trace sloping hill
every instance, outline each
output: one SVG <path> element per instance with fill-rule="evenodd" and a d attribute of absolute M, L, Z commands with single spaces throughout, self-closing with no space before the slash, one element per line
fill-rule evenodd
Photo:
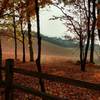
<path fill-rule="evenodd" d="M 53 37 L 49 37 L 42 35 L 41 34 L 42 39 L 49 42 L 57 45 L 63 47 L 72 48 L 78 46 L 78 42 L 77 44 L 75 40 L 67 40 L 69 39 L 65 40 L 61 39 L 62 38 Z"/>
<path fill-rule="evenodd" d="M 67 57 L 72 55 L 73 56 L 72 52 L 73 54 L 73 48 L 65 48 L 54 44 L 44 40 L 42 40 L 42 55 L 54 55 L 63 56 L 67 56 Z M 2 38 L 2 45 L 3 53 L 3 57 L 6 57 L 6 59 L 9 54 L 9 57 L 12 57 L 10 58 L 14 57 L 14 40 L 12 39 L 8 39 L 8 37 L 4 36 Z M 22 43 L 18 41 L 18 54 L 19 58 L 22 58 Z M 33 45 L 35 56 L 37 56 L 37 40 L 35 37 L 33 40 Z M 26 54 L 28 57 L 29 58 L 28 44 L 26 40 Z"/>
<path fill-rule="evenodd" d="M 42 40 L 49 42 L 62 47 L 72 48 L 78 46 L 78 42 L 77 44 L 76 40 L 72 40 L 68 39 L 65 40 L 61 38 L 53 37 L 49 37 L 42 34 L 41 35 Z M 33 32 L 31 33 L 33 37 L 37 37 L 37 36 L 36 32 Z M 28 33 L 26 32 L 28 31 L 25 31 L 26 37 Z"/>

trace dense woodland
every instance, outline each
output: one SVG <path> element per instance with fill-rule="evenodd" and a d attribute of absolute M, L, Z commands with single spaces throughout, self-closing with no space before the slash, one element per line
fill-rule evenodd
<path fill-rule="evenodd" d="M 27 40 L 28 41 L 28 45 L 30 57 L 30 62 L 36 62 L 37 66 L 38 72 L 42 72 L 41 63 L 41 43 L 40 24 L 40 18 L 39 13 L 40 9 L 41 9 L 47 6 L 52 5 L 56 7 L 62 12 L 62 16 L 54 16 L 49 20 L 61 20 L 62 22 L 66 27 L 66 32 L 69 31 L 73 34 L 74 34 L 74 37 L 68 36 L 67 34 L 63 37 L 66 39 L 73 40 L 74 42 L 74 40 L 78 42 L 80 51 L 80 61 L 79 59 L 80 66 L 80 70 L 85 73 L 87 61 L 88 52 L 89 54 L 90 55 L 88 63 L 95 64 L 94 59 L 94 52 L 95 42 L 98 41 L 100 42 L 100 0 L 0 0 L 0 67 L 2 64 L 2 60 L 3 62 L 2 55 L 2 47 L 1 43 L 2 41 L 1 37 L 4 36 L 15 39 L 14 40 L 14 51 L 15 61 L 17 61 L 18 57 L 17 52 L 18 54 L 18 41 L 21 41 L 22 45 L 22 49 L 23 53 L 22 62 L 25 63 L 26 61 L 25 41 Z M 32 28 L 31 21 L 32 20 L 36 20 L 37 24 L 37 33 L 36 31 L 38 50 L 38 55 L 36 61 L 35 61 L 34 57 L 33 38 L 35 36 L 33 36 L 31 28 Z M 41 86 L 41 91 L 44 92 L 45 92 L 44 83 L 42 79 L 40 78 L 39 77 L 39 82 Z M 67 9 L 66 7 L 70 7 L 68 6 L 72 7 L 72 10 L 68 10 L 69 12 L 70 13 L 66 13 Z M 0 79 L 2 79 L 1 68 L 0 70 Z M 25 30 L 25 26 L 27 26 L 26 32 Z M 74 16 L 71 15 L 73 14 Z"/>

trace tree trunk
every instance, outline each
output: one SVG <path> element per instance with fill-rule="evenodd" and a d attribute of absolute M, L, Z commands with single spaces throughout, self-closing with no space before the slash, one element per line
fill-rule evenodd
<path fill-rule="evenodd" d="M 35 0 L 36 8 L 35 7 L 36 11 L 37 23 L 37 32 L 38 46 L 38 56 L 36 61 L 38 72 L 42 72 L 40 61 L 41 59 L 41 41 L 40 30 L 40 26 L 39 15 L 39 11 L 38 0 Z M 44 81 L 40 78 L 39 81 L 41 87 L 41 91 L 45 93 Z M 41 98 L 44 100 L 45 100 L 45 98 Z"/>
<path fill-rule="evenodd" d="M 83 42 L 81 34 L 80 35 L 80 59 L 81 71 L 85 71 L 82 69 L 84 69 L 83 62 L 84 51 L 83 50 Z"/>
<path fill-rule="evenodd" d="M 15 14 L 13 17 L 13 21 L 14 33 L 14 37 L 15 49 L 15 60 L 17 60 L 17 42 L 16 29 L 16 25 L 15 18 Z"/>
<path fill-rule="evenodd" d="M 30 57 L 30 61 L 34 61 L 33 52 L 32 39 L 31 32 L 31 28 L 30 15 L 28 7 L 29 3 L 29 0 L 25 0 L 28 2 L 26 2 L 27 8 L 27 17 L 28 29 L 28 39 L 29 49 Z"/>
<path fill-rule="evenodd" d="M 2 80 L 2 73 L 1 69 L 2 65 L 2 52 L 1 39 L 1 35 L 0 38 L 0 80 Z"/>
<path fill-rule="evenodd" d="M 100 42 L 100 29 L 98 29 L 98 34 L 99 40 Z"/>
<path fill-rule="evenodd" d="M 98 29 L 98 36 L 100 42 L 100 26 Z M 97 8 L 97 15 L 99 15 L 100 17 L 100 8 Z M 100 0 L 98 0 L 98 4 L 100 4 Z"/>
<path fill-rule="evenodd" d="M 29 19 L 28 22 L 28 37 L 29 45 L 30 57 L 30 61 L 34 61 L 33 54 L 33 52 L 32 41 L 31 37 L 32 39 L 31 32 L 31 24 Z"/>
<path fill-rule="evenodd" d="M 85 53 L 84 58 L 83 66 L 82 70 L 85 71 L 86 64 L 87 60 L 88 51 L 90 42 L 90 0 L 88 0 L 88 14 L 87 21 L 88 19 L 87 26 L 87 41 L 85 49 Z"/>
<path fill-rule="evenodd" d="M 96 15 L 95 11 L 96 5 L 96 0 L 92 0 L 93 8 L 92 6 L 93 10 L 93 15 L 92 13 L 93 17 L 92 30 L 91 38 L 91 42 L 90 55 L 90 63 L 94 63 L 94 41 L 95 35 L 94 34 L 96 22 Z"/>
<path fill-rule="evenodd" d="M 15 48 L 15 52 L 14 50 L 15 54 L 15 60 L 17 60 L 17 42 L 16 29 L 16 25 L 15 16 L 15 12 L 13 7 L 13 21 L 14 34 L 14 38 Z M 14 0 L 13 1 L 13 5 L 14 7 Z"/>
<path fill-rule="evenodd" d="M 24 64 L 26 60 L 25 59 L 25 35 L 23 31 L 23 27 L 22 24 L 23 26 L 22 20 L 23 19 L 20 20 L 21 24 L 21 31 L 22 37 L 23 49 L 23 59 L 22 60 Z"/>
<path fill-rule="evenodd" d="M 80 40 L 80 61 L 81 71 L 85 71 L 82 69 L 84 68 L 83 63 L 84 54 L 83 45 L 83 37 L 82 32 L 82 28 L 81 26 L 80 28 L 80 36 L 79 34 Z M 82 13 L 81 12 L 81 8 L 79 6 L 80 12 L 80 25 L 82 26 L 82 20 L 81 22 L 82 17 L 81 19 Z"/>

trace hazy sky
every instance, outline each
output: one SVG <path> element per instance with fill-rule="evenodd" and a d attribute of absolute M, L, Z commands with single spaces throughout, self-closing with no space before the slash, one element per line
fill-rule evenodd
<path fill-rule="evenodd" d="M 54 6 L 50 6 L 50 7 L 43 8 L 40 12 L 40 25 L 41 33 L 47 36 L 55 37 L 53 36 L 59 37 L 64 36 L 64 34 L 66 30 L 66 28 L 60 20 L 50 20 L 48 19 L 52 18 L 53 15 L 58 16 L 62 15 L 61 11 L 55 7 Z M 37 30 L 36 29 L 35 25 L 36 27 L 36 24 L 33 24 L 32 28 L 33 26 L 34 28 L 33 30 Z"/>

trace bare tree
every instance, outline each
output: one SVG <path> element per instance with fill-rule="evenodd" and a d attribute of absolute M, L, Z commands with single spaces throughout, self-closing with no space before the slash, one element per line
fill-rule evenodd
<path fill-rule="evenodd" d="M 65 20 L 64 25 L 66 25 L 67 31 L 69 31 L 74 34 L 75 38 L 73 39 L 77 38 L 75 39 L 79 40 L 80 54 L 80 60 L 81 70 L 84 71 L 84 64 L 82 63 L 84 63 L 83 59 L 84 61 L 84 56 L 85 50 L 84 52 L 86 37 L 87 39 L 87 23 L 86 25 L 88 17 L 87 16 L 87 9 L 85 0 L 76 0 L 75 2 L 71 2 L 71 4 L 68 3 L 68 6 L 72 6 L 70 7 L 74 9 L 73 10 L 69 10 L 69 8 L 66 13 L 65 10 L 66 12 L 66 8 L 65 4 L 64 7 L 60 7 L 58 4 L 54 4 L 54 6 L 55 6 L 59 9 L 60 9 L 64 16 L 60 16 L 60 17 L 55 16 L 52 18 L 51 19 L 55 20 L 59 18 L 60 20 L 64 20 L 64 22 Z M 68 12 L 71 13 L 73 14 L 67 14 Z M 77 20 L 76 18 L 75 16 L 77 16 Z"/>

